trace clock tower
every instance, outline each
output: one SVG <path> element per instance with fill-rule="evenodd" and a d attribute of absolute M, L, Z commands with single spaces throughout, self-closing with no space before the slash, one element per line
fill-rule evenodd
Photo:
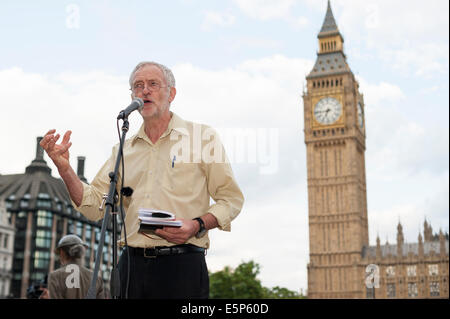
<path fill-rule="evenodd" d="M 364 269 L 361 263 L 363 251 L 368 245 L 368 230 L 365 161 L 365 125 L 363 96 L 359 91 L 359 85 L 347 62 L 344 50 L 344 39 L 337 26 L 329 0 L 325 20 L 318 36 L 319 48 L 315 65 L 307 77 L 307 88 L 303 96 L 304 106 L 304 128 L 307 159 L 310 258 L 308 266 L 308 298 L 363 298 L 366 293 L 364 282 Z"/>

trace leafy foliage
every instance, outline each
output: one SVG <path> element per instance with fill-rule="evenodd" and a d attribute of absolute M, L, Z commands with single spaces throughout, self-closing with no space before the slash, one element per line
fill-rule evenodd
<path fill-rule="evenodd" d="M 295 299 L 305 297 L 296 292 L 277 286 L 271 289 L 262 286 L 261 282 L 257 277 L 260 272 L 260 265 L 252 261 L 242 263 L 234 270 L 227 266 L 222 270 L 210 274 L 210 298 L 215 299 Z"/>

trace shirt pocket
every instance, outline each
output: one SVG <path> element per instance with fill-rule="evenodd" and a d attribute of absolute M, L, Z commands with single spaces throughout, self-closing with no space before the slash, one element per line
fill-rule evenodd
<path fill-rule="evenodd" d="M 192 194 L 193 189 L 195 164 L 191 163 L 187 163 L 174 161 L 167 164 L 164 174 L 163 179 L 162 187 L 168 192 L 175 196 L 187 196 Z"/>

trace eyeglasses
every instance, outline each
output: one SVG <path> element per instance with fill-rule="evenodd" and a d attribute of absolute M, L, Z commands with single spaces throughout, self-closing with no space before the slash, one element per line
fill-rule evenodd
<path fill-rule="evenodd" d="M 165 88 L 168 86 L 161 86 L 161 84 L 155 81 L 149 81 L 147 87 L 148 90 L 154 92 L 160 91 L 158 90 L 161 88 Z M 136 93 L 139 93 L 143 91 L 146 85 L 144 82 L 136 82 L 131 90 Z"/>

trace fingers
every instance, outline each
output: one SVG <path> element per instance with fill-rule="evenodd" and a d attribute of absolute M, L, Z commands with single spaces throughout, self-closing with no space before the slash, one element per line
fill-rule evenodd
<path fill-rule="evenodd" d="M 170 242 L 178 244 L 182 244 L 186 242 L 189 238 L 188 234 L 181 228 L 171 227 L 165 227 L 162 229 L 157 229 L 154 233 Z"/>
<path fill-rule="evenodd" d="M 54 129 L 52 129 L 48 131 L 40 142 L 41 147 L 45 149 L 46 149 L 49 142 L 53 137 L 53 134 L 57 131 Z"/>
<path fill-rule="evenodd" d="M 47 148 L 48 150 L 52 150 L 54 147 L 56 143 L 60 136 L 58 133 L 56 136 L 52 136 L 49 140 L 47 144 Z"/>
<path fill-rule="evenodd" d="M 164 227 L 163 229 L 157 229 L 155 230 L 155 234 L 168 240 L 168 236 L 171 234 L 167 233 L 164 229 L 163 231 Z"/>
<path fill-rule="evenodd" d="M 62 144 L 67 144 L 69 142 L 70 138 L 72 132 L 70 130 L 68 131 L 64 134 L 64 136 L 62 142 Z"/>
<path fill-rule="evenodd" d="M 174 227 L 163 227 L 161 231 L 167 234 L 175 234 L 180 233 L 180 229 L 182 228 Z"/>
<path fill-rule="evenodd" d="M 44 138 L 48 135 L 55 133 L 57 131 L 54 129 L 49 130 L 45 135 Z"/>
<path fill-rule="evenodd" d="M 63 154 L 68 151 L 69 148 L 71 147 L 72 143 L 70 142 L 66 144 L 61 146 L 61 148 L 57 151 L 57 155 L 62 154 Z"/>
<path fill-rule="evenodd" d="M 53 150 L 56 143 L 59 139 L 60 138 L 60 134 L 53 135 L 56 131 L 55 129 L 51 129 L 46 133 L 44 137 L 41 141 L 40 144 L 42 148 L 48 152 Z M 72 131 L 68 130 L 64 135 L 61 145 L 66 147 L 70 140 L 70 138 Z M 70 144 L 67 148 L 65 147 L 64 147 L 66 152 L 69 147 L 70 147 L 71 143 Z"/>
<path fill-rule="evenodd" d="M 157 229 L 155 232 L 157 235 L 165 239 L 170 242 L 173 242 L 175 238 L 174 238 L 172 234 L 166 231 L 168 229 L 165 227 L 162 229 Z"/>

